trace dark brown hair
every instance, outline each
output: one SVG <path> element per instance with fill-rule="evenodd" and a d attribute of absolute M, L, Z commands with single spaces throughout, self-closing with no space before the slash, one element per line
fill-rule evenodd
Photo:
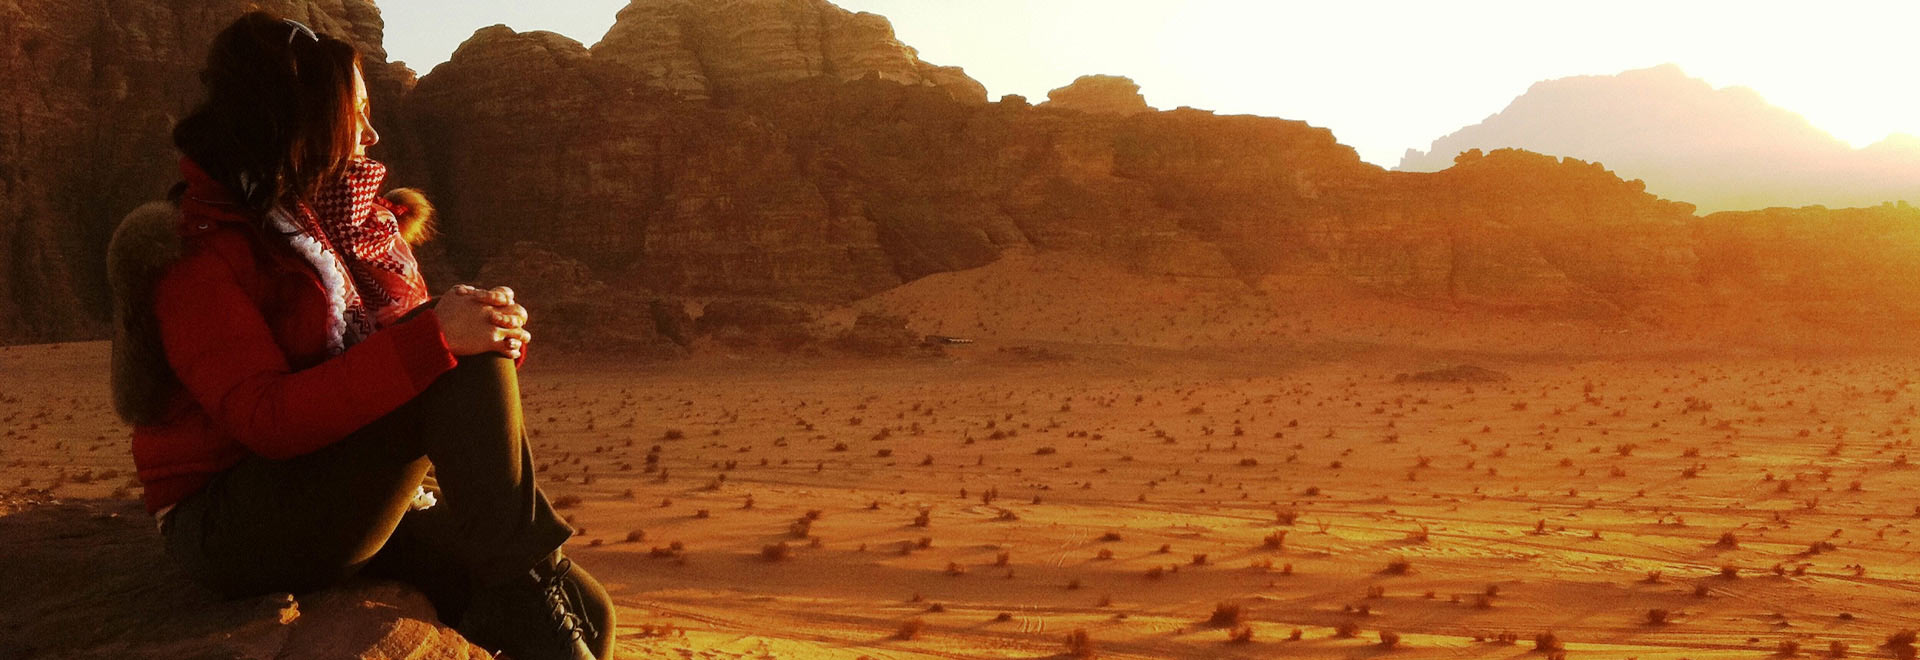
<path fill-rule="evenodd" d="M 348 42 L 307 29 L 266 11 L 253 11 L 242 16 L 215 36 L 200 76 L 206 99 L 173 127 L 173 144 L 216 180 L 226 185 L 249 208 L 262 213 L 274 206 L 310 198 L 323 180 L 342 171 L 356 146 L 357 110 L 354 104 L 353 75 L 362 60 L 358 50 Z"/>

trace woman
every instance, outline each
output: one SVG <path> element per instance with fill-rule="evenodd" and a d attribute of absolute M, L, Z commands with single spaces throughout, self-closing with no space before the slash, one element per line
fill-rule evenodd
<path fill-rule="evenodd" d="M 116 232 L 110 266 L 118 300 L 114 364 L 116 407 L 134 424 L 133 451 L 148 508 L 159 520 L 168 553 L 193 579 L 226 596 L 315 590 L 360 572 L 414 583 L 469 640 L 519 660 L 608 658 L 615 624 L 605 590 L 558 549 L 572 533 L 535 484 L 515 374 L 530 336 L 510 290 L 458 287 L 424 303 L 411 252 L 368 222 L 397 212 L 423 222 L 425 209 L 365 205 L 384 170 L 364 156 L 374 141 L 358 54 L 350 44 L 264 12 L 244 15 L 215 37 L 201 79 L 208 97 L 173 131 L 183 177 L 161 215 L 171 231 L 141 230 L 138 211 Z"/>

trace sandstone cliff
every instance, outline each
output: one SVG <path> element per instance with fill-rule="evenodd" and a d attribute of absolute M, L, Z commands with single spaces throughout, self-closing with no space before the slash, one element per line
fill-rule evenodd
<path fill-rule="evenodd" d="M 1146 102 L 1137 84 L 1125 77 L 1105 75 L 1085 75 L 1066 86 L 1052 90 L 1048 94 L 1048 101 L 1041 107 L 1088 112 L 1126 115 L 1152 111 Z"/>
<path fill-rule="evenodd" d="M 915 50 L 895 39 L 890 22 L 876 14 L 851 12 L 820 0 L 635 0 L 618 14 L 615 26 L 592 48 L 595 57 L 640 73 L 648 84 L 690 99 L 705 99 L 757 85 L 825 76 L 848 80 L 866 78 L 941 89 L 957 100 L 985 103 L 986 89 L 956 67 L 937 66 L 919 60 Z"/>
<path fill-rule="evenodd" d="M 1174 281 L 1255 288 L 1285 296 L 1531 310 L 1585 319 L 1658 319 L 1705 304 L 1728 305 L 1810 285 L 1836 300 L 1856 263 L 1875 263 L 1877 283 L 1844 290 L 1856 312 L 1898 308 L 1908 243 L 1858 243 L 1825 216 L 1797 214 L 1766 221 L 1696 216 L 1690 203 L 1668 201 L 1597 163 L 1512 150 L 1470 151 L 1441 172 L 1388 172 L 1363 162 L 1328 130 L 1284 119 L 1147 108 L 1133 83 L 1113 77 L 1086 76 L 1037 107 L 1011 96 L 994 103 L 964 75 L 921 62 L 878 15 L 848 13 L 823 0 L 635 0 L 603 41 L 590 48 L 560 35 L 496 26 L 479 30 L 445 63 L 417 82 L 405 68 L 374 64 L 376 119 L 396 182 L 427 186 L 444 212 L 444 237 L 425 250 L 439 278 L 554 280 L 552 297 L 531 296 L 549 337 L 675 355 L 704 336 L 688 313 L 706 299 L 831 307 L 862 300 L 929 276 L 985 266 L 1011 255 L 1067 254 Z M 0 8 L 22 18 L 20 54 L 0 68 L 0 83 L 31 101 L 0 108 L 7 225 L 0 237 L 0 336 L 11 342 L 97 336 L 103 289 L 96 264 L 111 221 L 173 180 L 164 117 L 188 104 L 199 48 L 234 7 L 148 6 L 139 21 L 92 8 L 13 0 Z M 355 35 L 378 61 L 378 12 L 360 0 L 273 5 L 329 31 Z M 1893 140 L 1873 151 L 1896 160 L 1908 150 Z"/>

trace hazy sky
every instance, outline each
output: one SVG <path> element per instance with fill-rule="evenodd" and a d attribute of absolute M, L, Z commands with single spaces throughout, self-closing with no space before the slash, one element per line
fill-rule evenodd
<path fill-rule="evenodd" d="M 1572 75 L 1608 74 L 1672 61 L 1716 86 L 1744 85 L 1858 147 L 1896 132 L 1920 134 L 1920 13 L 1920 0 L 1833 1 L 1526 0 L 835 0 L 841 7 L 888 16 L 901 39 L 931 63 L 962 66 L 996 98 L 1007 93 L 1044 101 L 1046 92 L 1089 72 L 1125 75 L 1139 83 L 1149 103 L 1163 109 L 1186 105 L 1223 112 L 1278 116 L 1327 127 L 1371 162 L 1392 167 L 1406 148 L 1426 148 L 1433 139 L 1496 113 L 1535 81 Z M 424 74 L 478 28 L 501 22 L 520 30 L 547 29 L 593 44 L 603 35 L 626 0 L 384 0 L 388 51 Z"/>

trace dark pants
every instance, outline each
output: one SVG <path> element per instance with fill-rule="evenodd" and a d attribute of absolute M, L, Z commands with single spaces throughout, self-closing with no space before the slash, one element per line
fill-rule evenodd
<path fill-rule="evenodd" d="M 228 597 L 320 589 L 357 573 L 412 583 L 428 595 L 444 619 L 457 623 L 471 588 L 523 573 L 573 534 L 535 485 L 531 452 L 524 432 L 516 369 L 510 359 L 492 353 L 466 357 L 413 400 L 339 442 L 309 454 L 278 462 L 251 455 L 172 509 L 165 530 L 167 551 L 195 580 Z M 584 614 L 607 644 L 595 644 L 603 657 L 612 637 L 610 604 L 600 586 L 576 567 L 588 596 Z M 410 503 L 422 483 L 437 492 L 439 504 L 424 510 L 410 510 Z"/>

